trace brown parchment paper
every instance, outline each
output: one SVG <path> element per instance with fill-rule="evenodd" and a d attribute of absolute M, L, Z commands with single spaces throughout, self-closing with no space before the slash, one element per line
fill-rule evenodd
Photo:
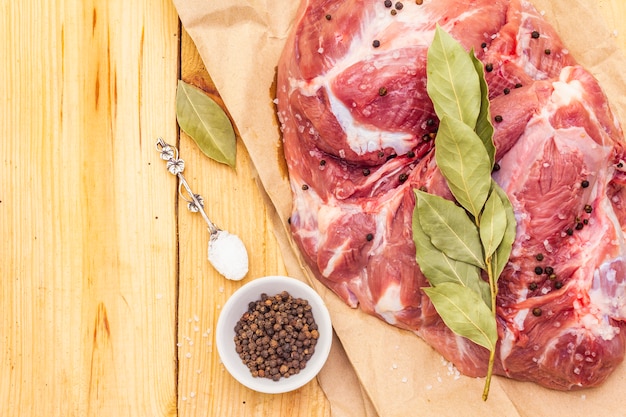
<path fill-rule="evenodd" d="M 621 393 L 626 384 L 626 366 L 621 366 L 601 388 L 574 392 L 558 392 L 545 389 L 531 383 L 522 383 L 499 377 L 494 377 L 488 401 L 483 403 L 481 396 L 484 380 L 461 376 L 432 349 L 410 332 L 399 330 L 346 305 L 310 276 L 285 228 L 291 205 L 291 196 L 274 109 L 272 88 L 277 62 L 299 4 L 298 0 L 173 0 L 183 25 L 192 38 L 238 129 L 255 165 L 261 185 L 267 193 L 268 205 L 275 208 L 274 227 L 282 247 L 288 272 L 293 276 L 307 281 L 318 290 L 328 305 L 337 337 L 330 360 L 318 378 L 330 402 L 333 417 L 457 416 L 504 416 L 508 417 L 626 415 L 626 395 Z M 608 28 L 593 9 L 594 1 L 576 0 L 533 0 L 534 4 L 557 29 L 572 54 L 598 78 L 620 119 L 626 126 L 626 78 L 621 70 L 626 67 L 626 59 L 611 37 L 612 28 Z"/>

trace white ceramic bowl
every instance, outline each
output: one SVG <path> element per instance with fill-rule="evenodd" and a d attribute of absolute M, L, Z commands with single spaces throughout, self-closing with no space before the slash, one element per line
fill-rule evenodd
<path fill-rule="evenodd" d="M 296 279 L 282 276 L 270 276 L 255 279 L 239 288 L 227 301 L 223 307 L 218 320 L 216 332 L 216 340 L 218 352 L 224 365 L 231 375 L 242 384 L 255 391 L 274 394 L 287 392 L 300 388 L 314 378 L 322 368 L 327 359 L 331 347 L 332 337 L 332 326 L 329 313 L 322 299 L 312 287 Z M 260 300 L 262 292 L 272 296 L 286 290 L 292 297 L 306 299 L 311 306 L 313 316 L 318 327 L 319 337 L 315 347 L 315 351 L 307 363 L 305 368 L 298 373 L 287 378 L 282 378 L 278 381 L 262 377 L 253 377 L 250 371 L 236 352 L 234 339 L 235 333 L 234 328 L 248 308 L 248 303 Z"/>

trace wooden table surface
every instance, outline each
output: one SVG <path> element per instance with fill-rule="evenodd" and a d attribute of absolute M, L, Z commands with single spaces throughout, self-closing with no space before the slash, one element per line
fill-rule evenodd
<path fill-rule="evenodd" d="M 285 395 L 260 395 L 238 384 L 221 366 L 215 346 L 214 331 L 221 306 L 240 283 L 229 282 L 216 274 L 206 259 L 207 232 L 201 216 L 190 213 L 177 195 L 176 180 L 168 174 L 154 147 L 157 136 L 177 144 L 186 163 L 185 175 L 195 192 L 203 196 L 209 217 L 244 240 L 250 253 L 250 277 L 285 273 L 282 256 L 269 226 L 269 216 L 246 150 L 239 141 L 236 171 L 205 158 L 186 135 L 179 133 L 175 118 L 175 94 L 178 78 L 193 83 L 220 99 L 170 1 L 80 0 L 0 0 L 0 27 L 6 28 L 0 46 L 0 241 L 0 416 L 330 416 L 330 406 L 316 381 Z M 626 45 L 626 4 L 621 0 L 594 0 L 620 45 Z"/>

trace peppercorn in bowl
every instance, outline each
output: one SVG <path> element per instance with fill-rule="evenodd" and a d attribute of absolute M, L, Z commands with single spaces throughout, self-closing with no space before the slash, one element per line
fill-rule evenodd
<path fill-rule="evenodd" d="M 303 282 L 293 278 L 281 276 L 268 276 L 251 281 L 240 288 L 227 300 L 219 316 L 216 332 L 217 349 L 223 364 L 233 377 L 248 388 L 265 393 L 281 393 L 298 389 L 313 379 L 322 368 L 328 357 L 332 340 L 332 325 L 328 311 L 323 301 L 314 289 Z"/>

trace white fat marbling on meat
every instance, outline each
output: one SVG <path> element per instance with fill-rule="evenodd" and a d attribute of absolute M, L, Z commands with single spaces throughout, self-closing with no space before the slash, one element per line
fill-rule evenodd
<path fill-rule="evenodd" d="M 400 300 L 401 287 L 397 283 L 392 283 L 387 286 L 375 306 L 375 312 L 379 315 L 386 321 L 391 324 L 395 324 L 397 320 L 396 319 L 395 314 L 399 311 L 403 310 L 405 307 Z"/>

